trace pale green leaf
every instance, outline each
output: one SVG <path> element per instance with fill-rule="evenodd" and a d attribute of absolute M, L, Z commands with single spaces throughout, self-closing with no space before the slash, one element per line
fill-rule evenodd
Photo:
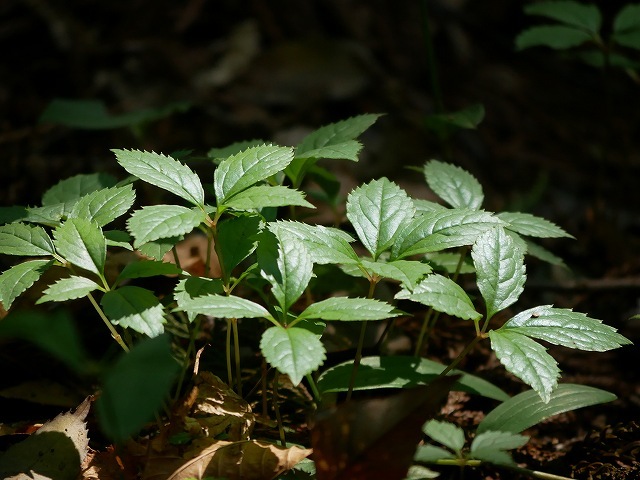
<path fill-rule="evenodd" d="M 300 206 L 310 208 L 315 208 L 312 204 L 305 200 L 305 195 L 304 193 L 285 186 L 279 186 L 260 185 L 250 187 L 233 196 L 233 197 L 225 202 L 225 207 L 242 211 L 260 209 L 267 207 L 296 206 Z"/>
<path fill-rule="evenodd" d="M 336 228 L 327 227 L 319 225 L 314 226 L 304 223 L 289 221 L 280 221 L 270 224 L 271 231 L 285 231 L 290 235 L 295 237 L 305 244 L 314 264 L 328 264 L 333 263 L 352 264 L 358 262 L 358 257 L 349 243 L 355 240 L 347 233 Z"/>
<path fill-rule="evenodd" d="M 498 331 L 509 331 L 546 341 L 553 344 L 588 351 L 606 351 L 633 343 L 617 332 L 616 329 L 605 324 L 600 320 L 588 317 L 585 313 L 574 312 L 570 309 L 554 308 L 549 304 L 528 309 L 508 320 Z"/>
<path fill-rule="evenodd" d="M 471 252 L 476 271 L 478 287 L 485 301 L 487 319 L 491 318 L 494 314 L 515 303 L 524 289 L 524 284 L 526 280 L 526 272 L 524 264 L 524 252 L 505 231 L 501 226 L 486 231 L 476 241 Z"/>
<path fill-rule="evenodd" d="M 0 300 L 5 310 L 9 310 L 14 300 L 25 291 L 33 285 L 52 264 L 54 260 L 30 260 L 18 264 L 3 272 L 0 276 Z"/>
<path fill-rule="evenodd" d="M 169 156 L 152 152 L 136 150 L 123 150 L 115 149 L 111 151 L 116 155 L 118 163 L 129 173 L 146 182 L 168 191 L 180 197 L 197 206 L 204 207 L 204 190 L 198 176 L 187 166 Z"/>
<path fill-rule="evenodd" d="M 454 424 L 447 422 L 435 420 L 429 420 L 423 427 L 423 432 L 433 440 L 447 447 L 457 453 L 461 451 L 464 446 L 465 440 L 464 432 L 461 428 Z"/>
<path fill-rule="evenodd" d="M 225 205 L 228 200 L 235 195 L 261 181 L 283 170 L 293 159 L 293 149 L 284 147 L 263 145 L 256 147 L 251 147 L 222 161 L 214 172 L 214 189 L 218 205 Z"/>
<path fill-rule="evenodd" d="M 526 213 L 516 212 L 504 212 L 497 214 L 497 217 L 507 223 L 506 228 L 522 235 L 543 238 L 558 238 L 563 237 L 570 238 L 574 238 L 560 227 L 553 223 L 543 218 Z"/>
<path fill-rule="evenodd" d="M 310 134 L 306 137 L 297 145 L 295 155 L 300 158 L 306 158 L 314 156 L 326 158 L 346 158 L 344 157 L 325 157 L 321 150 L 343 144 L 358 137 L 372 125 L 374 124 L 381 115 L 377 114 L 364 114 L 321 127 Z M 352 160 L 357 160 L 357 158 L 348 158 Z M 315 152 L 312 156 L 310 152 Z"/>
<path fill-rule="evenodd" d="M 583 30 L 572 27 L 560 25 L 544 25 L 529 28 L 520 33 L 516 38 L 516 49 L 521 50 L 527 48 L 539 46 L 545 46 L 557 50 L 570 48 L 579 46 L 586 42 L 593 40 L 593 36 L 589 33 Z"/>
<path fill-rule="evenodd" d="M 457 111 L 428 115 L 424 122 L 426 126 L 440 136 L 444 136 L 457 129 L 475 129 L 484 118 L 485 114 L 485 110 L 483 104 L 474 104 Z"/>
<path fill-rule="evenodd" d="M 26 225 L 21 223 L 13 223 L 0 226 L 0 254 L 26 256 L 49 256 L 55 253 L 54 245 L 51 239 L 47 233 L 42 227 Z"/>
<path fill-rule="evenodd" d="M 363 374 L 357 376 L 354 386 L 354 390 L 367 390 L 385 388 L 409 388 L 429 383 L 444 371 L 446 365 L 424 358 L 418 358 L 411 356 L 362 357 L 359 369 Z M 461 376 L 453 386 L 451 390 L 468 392 L 501 401 L 506 401 L 510 397 L 496 386 L 481 378 L 455 369 L 449 374 Z M 318 379 L 318 387 L 321 392 L 330 393 L 347 391 L 353 368 L 353 359 L 330 368 L 323 372 Z"/>
<path fill-rule="evenodd" d="M 506 330 L 491 330 L 489 334 L 492 348 L 498 358 L 508 371 L 512 373 L 534 389 L 546 403 L 550 400 L 552 392 L 556 386 L 560 371 L 554 359 L 547 353 L 544 347 L 524 335 Z"/>
<path fill-rule="evenodd" d="M 116 183 L 115 178 L 110 175 L 102 173 L 95 173 L 93 174 L 81 174 L 68 178 L 62 180 L 48 190 L 43 194 L 42 201 L 42 206 L 53 206 L 59 204 L 64 204 L 68 210 L 77 201 L 82 197 L 95 191 L 105 188 L 113 187 Z"/>
<path fill-rule="evenodd" d="M 102 276 L 104 272 L 104 268 L 106 259 L 106 239 L 100 227 L 94 222 L 81 218 L 73 218 L 67 220 L 59 227 L 54 230 L 55 245 L 58 252 L 65 260 L 75 265 Z"/>
<path fill-rule="evenodd" d="M 231 275 L 232 270 L 255 250 L 257 243 L 257 236 L 262 226 L 262 222 L 259 216 L 255 215 L 241 215 L 222 221 L 218 225 L 217 248 L 219 252 L 221 262 L 224 268 L 223 272 L 227 277 Z"/>
<path fill-rule="evenodd" d="M 392 305 L 375 299 L 336 297 L 332 297 L 327 299 L 314 303 L 308 307 L 300 314 L 298 318 L 311 318 L 325 320 L 347 321 L 370 320 L 381 320 L 394 317 L 401 315 Z"/>
<path fill-rule="evenodd" d="M 220 294 L 224 293 L 224 287 L 221 279 L 215 279 L 200 277 L 188 277 L 179 281 L 174 290 L 174 298 L 178 304 L 179 307 L 195 297 L 211 294 Z M 191 322 L 194 321 L 198 314 L 193 312 L 187 312 L 188 317 Z"/>
<path fill-rule="evenodd" d="M 486 415 L 479 425 L 477 431 L 481 433 L 489 431 L 501 431 L 519 433 L 555 415 L 593 405 L 614 401 L 617 397 L 612 393 L 585 385 L 569 384 L 560 384 L 552 393 L 547 403 L 533 390 L 526 391 L 504 401 L 493 410 Z"/>
<path fill-rule="evenodd" d="M 357 140 L 348 140 L 340 143 L 336 143 L 305 151 L 301 153 L 296 152 L 296 159 L 303 158 L 315 158 L 338 159 L 342 159 L 354 161 L 358 161 L 358 155 L 363 146 Z"/>
<path fill-rule="evenodd" d="M 137 248 L 148 242 L 177 236 L 189 233 L 205 220 L 205 213 L 198 208 L 189 208 L 177 205 L 155 205 L 144 207 L 140 210 L 135 211 L 127 221 L 127 227 L 129 231 L 135 239 L 133 247 Z"/>
<path fill-rule="evenodd" d="M 440 475 L 440 473 L 429 469 L 421 465 L 411 465 L 408 470 L 406 476 L 404 480 L 426 480 L 438 478 Z M 414 461 L 423 461 L 416 457 L 418 457 L 417 451 L 414 457 Z M 442 458 L 451 458 L 449 457 L 439 457 Z"/>
<path fill-rule="evenodd" d="M 424 214 L 413 219 L 409 223 L 400 233 L 393 246 L 391 253 L 391 259 L 398 259 L 414 255 L 435 252 L 449 248 L 472 245 L 482 233 L 504 223 L 500 219 L 487 212 L 464 209 L 447 209 Z"/>
<path fill-rule="evenodd" d="M 414 288 L 418 281 L 428 274 L 432 272 L 432 268 L 428 264 L 417 261 L 398 260 L 387 262 L 376 262 L 366 259 L 361 259 L 360 264 L 370 274 L 374 274 L 384 278 L 394 279 L 400 282 L 407 288 Z"/>
<path fill-rule="evenodd" d="M 278 241 L 276 265 L 271 264 L 271 268 L 264 270 L 265 262 L 260 262 L 263 269 L 263 275 L 272 285 L 272 292 L 283 311 L 287 312 L 302 294 L 308 285 L 313 273 L 313 263 L 305 245 L 298 237 L 276 227 L 272 229 L 268 226 Z M 274 266 L 278 271 L 273 271 Z"/>
<path fill-rule="evenodd" d="M 239 153 L 242 151 L 252 147 L 258 147 L 263 145 L 267 145 L 271 146 L 271 143 L 265 141 L 260 139 L 251 140 L 236 142 L 225 147 L 217 148 L 211 148 L 207 153 L 207 157 L 217 163 L 231 156 Z"/>
<path fill-rule="evenodd" d="M 415 214 L 415 208 L 412 201 L 404 190 L 386 178 L 382 178 L 363 185 L 355 189 L 349 194 L 346 207 L 347 211 L 346 215 L 353 226 L 362 243 L 375 259 L 395 242 L 398 233 Z"/>
<path fill-rule="evenodd" d="M 505 451 L 521 447 L 528 443 L 529 437 L 508 432 L 498 431 L 487 431 L 477 435 L 472 442 L 470 450 L 470 457 L 498 465 L 515 465 L 511 455 Z"/>
<path fill-rule="evenodd" d="M 593 4 L 585 4 L 577 1 L 569 0 L 555 0 L 551 1 L 539 2 L 527 5 L 524 9 L 525 14 L 543 16 L 565 24 L 587 30 L 592 33 L 597 33 L 601 27 L 602 19 L 601 14 L 597 6 Z"/>
<path fill-rule="evenodd" d="M 260 345 L 261 350 L 268 363 L 282 373 L 289 375 L 293 385 L 298 385 L 304 376 L 316 370 L 325 360 L 325 350 L 317 335 L 303 328 L 286 328 L 279 326 L 275 326 L 268 329 L 263 333 Z"/>
<path fill-rule="evenodd" d="M 157 260 L 162 260 L 165 254 L 174 246 L 184 239 L 184 235 L 177 236 L 174 236 L 151 241 L 138 246 L 137 249 L 142 255 Z"/>
<path fill-rule="evenodd" d="M 432 213 L 432 212 L 436 211 L 449 210 L 445 206 L 438 203 L 422 199 L 416 199 L 412 199 L 412 200 L 416 209 L 416 214 Z"/>
<path fill-rule="evenodd" d="M 484 194 L 481 185 L 475 177 L 465 170 L 455 165 L 434 160 L 431 160 L 424 165 L 423 171 L 428 185 L 436 194 L 454 208 L 477 210 L 481 207 L 484 199 Z"/>
<path fill-rule="evenodd" d="M 208 315 L 213 317 L 226 318 L 269 318 L 270 314 L 265 308 L 258 304 L 246 299 L 234 296 L 228 296 L 217 294 L 207 294 L 195 297 L 178 297 L 178 308 L 189 313 Z"/>
<path fill-rule="evenodd" d="M 119 282 L 125 279 L 141 278 L 165 275 L 178 275 L 184 272 L 174 264 L 155 260 L 140 260 L 127 264 L 120 273 L 116 281 Z"/>
<path fill-rule="evenodd" d="M 115 187 L 98 190 L 84 196 L 77 201 L 69 215 L 70 218 L 83 218 L 94 221 L 102 227 L 106 225 L 125 213 L 130 209 L 135 200 L 135 194 L 131 184 L 121 187 Z"/>
<path fill-rule="evenodd" d="M 60 302 L 85 297 L 91 292 L 97 289 L 102 289 L 99 285 L 92 280 L 85 277 L 77 276 L 70 276 L 72 277 L 63 278 L 51 285 L 43 292 L 43 296 L 35 303 L 38 304 L 50 301 Z"/>
<path fill-rule="evenodd" d="M 155 337 L 163 333 L 165 320 L 162 305 L 152 291 L 136 286 L 125 286 L 109 291 L 101 298 L 101 304 L 106 315 L 113 324 L 132 329 L 150 337 Z"/>
<path fill-rule="evenodd" d="M 453 459 L 457 458 L 455 454 L 443 448 L 428 444 L 418 446 L 418 447 L 414 456 L 414 461 L 424 463 L 433 463 L 439 460 L 444 459 Z"/>
<path fill-rule="evenodd" d="M 448 278 L 434 273 L 423 280 L 411 291 L 405 289 L 396 294 L 395 298 L 400 299 L 408 299 L 432 307 L 437 311 L 445 313 L 449 315 L 468 320 L 479 320 L 483 316 L 476 311 L 470 299 L 466 293 L 459 285 Z"/>

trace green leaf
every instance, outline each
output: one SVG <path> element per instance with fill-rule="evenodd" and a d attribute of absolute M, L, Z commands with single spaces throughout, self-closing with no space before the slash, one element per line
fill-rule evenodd
<path fill-rule="evenodd" d="M 602 19 L 601 14 L 597 6 L 592 4 L 588 5 L 577 1 L 567 0 L 560 1 L 554 0 L 555 1 L 539 2 L 525 6 L 524 10 L 526 14 L 543 16 L 571 26 L 581 28 L 595 34 L 600 30 Z"/>
<path fill-rule="evenodd" d="M 31 256 L 49 256 L 55 253 L 54 245 L 46 231 L 42 227 L 26 225 L 21 223 L 14 223 L 0 226 L 0 253 L 8 255 Z"/>
<path fill-rule="evenodd" d="M 224 293 L 224 287 L 221 279 L 213 279 L 201 277 L 188 277 L 179 281 L 174 290 L 174 298 L 180 307 L 193 298 L 209 294 L 220 294 Z M 194 321 L 198 314 L 191 312 L 187 312 L 190 323 Z"/>
<path fill-rule="evenodd" d="M 426 126 L 440 136 L 446 135 L 451 131 L 457 129 L 475 129 L 484 118 L 485 114 L 485 110 L 483 104 L 473 104 L 461 110 L 439 114 L 428 115 L 425 121 Z"/>
<path fill-rule="evenodd" d="M 433 420 L 429 420 L 423 427 L 423 432 L 433 440 L 447 447 L 457 453 L 461 452 L 465 442 L 464 431 L 458 426 L 448 422 Z"/>
<path fill-rule="evenodd" d="M 304 376 L 316 370 L 325 360 L 325 350 L 317 335 L 303 328 L 285 328 L 281 326 L 275 326 L 268 329 L 263 333 L 260 345 L 261 350 L 267 362 L 281 372 L 288 375 L 295 387 L 299 384 Z"/>
<path fill-rule="evenodd" d="M 174 246 L 184 239 L 184 235 L 178 235 L 151 241 L 138 246 L 137 249 L 142 255 L 158 260 L 162 260 L 165 254 Z"/>
<path fill-rule="evenodd" d="M 433 463 L 441 459 L 454 459 L 458 457 L 449 451 L 439 447 L 428 444 L 418 446 L 418 447 L 414 456 L 414 461 L 424 463 Z"/>
<path fill-rule="evenodd" d="M 5 310 L 9 310 L 15 299 L 34 284 L 53 263 L 53 260 L 29 260 L 21 263 L 12 267 L 4 272 L 0 276 L 0 300 Z"/>
<path fill-rule="evenodd" d="M 163 333 L 165 321 L 163 307 L 152 291 L 136 286 L 124 286 L 106 293 L 100 301 L 106 315 L 113 324 L 132 329 L 140 333 L 146 334 L 150 337 L 155 337 Z"/>
<path fill-rule="evenodd" d="M 528 442 L 529 437 L 508 432 L 498 431 L 486 431 L 479 434 L 473 439 L 470 450 L 471 457 L 477 459 L 499 465 L 516 465 L 510 454 L 504 450 L 510 450 L 524 446 Z"/>
<path fill-rule="evenodd" d="M 427 384 L 436 378 L 445 368 L 443 364 L 424 358 L 418 358 L 410 356 L 390 356 L 386 357 L 373 356 L 362 358 L 359 371 L 362 371 L 362 375 L 357 375 L 353 390 L 365 390 L 385 388 L 408 388 Z M 480 395 L 500 401 L 508 400 L 509 396 L 503 391 L 494 385 L 478 377 L 457 370 L 450 373 L 461 376 L 451 389 Z M 322 393 L 347 392 L 353 367 L 353 359 L 330 368 L 323 372 L 318 379 L 318 388 Z"/>
<path fill-rule="evenodd" d="M 501 226 L 487 231 L 476 240 L 471 252 L 476 270 L 478 287 L 485 301 L 487 313 L 487 319 L 491 318 L 494 314 L 515 303 L 523 290 L 526 279 L 526 272 L 524 264 L 524 252 L 505 231 Z"/>
<path fill-rule="evenodd" d="M 413 198 L 412 200 L 416 209 L 416 214 L 421 215 L 419 214 L 431 213 L 437 211 L 443 211 L 448 210 L 448 208 L 438 203 L 422 199 L 417 199 Z"/>
<path fill-rule="evenodd" d="M 613 394 L 590 386 L 573 384 L 560 384 L 552 393 L 547 403 L 533 390 L 523 392 L 505 401 L 486 415 L 479 425 L 477 430 L 478 434 L 489 431 L 499 431 L 519 433 L 557 414 L 593 405 L 614 401 L 617 397 Z"/>
<path fill-rule="evenodd" d="M 384 262 L 379 261 L 375 262 L 367 259 L 361 259 L 360 263 L 362 267 L 369 272 L 384 278 L 394 279 L 399 281 L 407 288 L 414 288 L 418 281 L 428 274 L 432 272 L 431 268 L 428 264 L 417 261 L 399 260 Z M 359 268 L 355 269 L 362 274 Z"/>
<path fill-rule="evenodd" d="M 467 208 L 473 210 L 478 210 L 482 205 L 484 198 L 484 194 L 481 186 L 475 177 L 465 170 L 455 165 L 434 160 L 431 160 L 424 165 L 424 174 L 428 185 L 436 194 L 454 208 Z"/>
<path fill-rule="evenodd" d="M 426 480 L 438 478 L 440 475 L 440 473 L 429 469 L 421 465 L 411 465 L 408 470 L 406 475 L 405 480 Z M 417 452 L 414 456 L 414 461 L 422 461 L 417 458 Z M 450 458 L 448 457 L 440 457 L 443 458 Z"/>
<path fill-rule="evenodd" d="M 235 155 L 246 149 L 253 147 L 258 147 L 266 144 L 270 146 L 273 144 L 260 139 L 254 139 L 252 140 L 236 142 L 225 147 L 219 148 L 211 148 L 207 153 L 207 157 L 217 163 L 233 155 Z"/>
<path fill-rule="evenodd" d="M 297 237 L 277 228 L 268 227 L 278 240 L 278 253 L 275 265 L 261 262 L 261 268 L 265 266 L 270 265 L 267 269 L 263 269 L 263 275 L 272 285 L 272 292 L 284 313 L 288 312 L 289 308 L 298 300 L 308 285 L 313 273 L 313 263 L 305 245 Z"/>
<path fill-rule="evenodd" d="M 224 205 L 231 197 L 281 171 L 293 160 L 293 152 L 291 148 L 263 145 L 258 147 L 251 147 L 222 161 L 214 172 L 214 189 L 218 206 Z"/>
<path fill-rule="evenodd" d="M 257 245 L 257 236 L 263 223 L 258 215 L 242 215 L 229 219 L 219 223 L 218 226 L 217 246 L 220 253 L 220 259 L 224 268 L 225 275 L 229 276 L 234 268 L 254 251 Z"/>
<path fill-rule="evenodd" d="M 116 156 L 118 163 L 129 173 L 146 182 L 168 191 L 199 207 L 204 207 L 204 190 L 198 176 L 189 167 L 166 155 L 137 150 L 125 150 L 113 149 L 112 151 Z"/>
<path fill-rule="evenodd" d="M 126 127 L 133 127 L 164 118 L 176 112 L 183 112 L 189 108 L 189 104 L 185 102 L 174 102 L 161 107 L 141 109 L 116 115 L 110 114 L 102 101 L 95 100 L 54 99 L 47 107 L 38 121 L 56 124 L 78 129 L 97 130 L 112 129 Z"/>
<path fill-rule="evenodd" d="M 133 252 L 133 248 L 130 243 L 131 237 L 126 231 L 118 230 L 110 230 L 108 231 L 103 231 L 108 246 L 124 248 Z"/>
<path fill-rule="evenodd" d="M 409 256 L 440 251 L 440 250 L 468 245 L 472 245 L 482 233 L 504 223 L 500 219 L 487 212 L 464 209 L 448 209 L 424 214 L 413 219 L 408 224 L 400 233 L 393 246 L 391 253 L 391 259 L 399 259 Z"/>
<path fill-rule="evenodd" d="M 63 223 L 60 227 L 56 228 L 53 233 L 55 239 L 54 243 L 59 254 L 72 264 L 78 266 L 101 276 L 104 274 L 104 269 L 106 258 L 106 239 L 100 227 L 94 222 L 81 218 L 72 218 Z"/>
<path fill-rule="evenodd" d="M 330 264 L 334 263 L 351 264 L 358 262 L 358 257 L 349 243 L 355 240 L 347 233 L 336 228 L 327 227 L 319 225 L 313 226 L 308 224 L 291 221 L 279 221 L 270 224 L 270 229 L 275 232 L 285 232 L 301 241 L 305 245 L 314 264 Z"/>
<path fill-rule="evenodd" d="M 492 348 L 497 357 L 507 370 L 522 380 L 533 388 L 546 403 L 550 400 L 552 392 L 556 386 L 560 371 L 554 359 L 547 353 L 544 347 L 524 335 L 506 330 L 491 330 L 489 334 Z"/>
<path fill-rule="evenodd" d="M 593 40 L 593 36 L 589 32 L 572 27 L 557 25 L 545 25 L 532 27 L 523 31 L 517 36 L 515 41 L 517 50 L 521 50 L 532 47 L 543 46 L 558 50 L 571 48 L 579 46 L 586 42 Z"/>
<path fill-rule="evenodd" d="M 100 173 L 92 174 L 81 174 L 68 178 L 62 180 L 48 190 L 43 194 L 42 201 L 42 206 L 53 206 L 59 204 L 65 204 L 69 208 L 82 197 L 95 191 L 105 188 L 113 187 L 116 183 L 115 178 L 111 175 Z"/>
<path fill-rule="evenodd" d="M 125 213 L 130 209 L 135 200 L 135 194 L 131 184 L 121 187 L 115 187 L 98 190 L 84 196 L 77 201 L 69 215 L 70 218 L 83 218 L 94 221 L 102 227 L 106 225 Z"/>
<path fill-rule="evenodd" d="M 127 264 L 120 273 L 117 278 L 116 282 L 120 282 L 125 279 L 142 278 L 165 275 L 179 275 L 184 272 L 174 264 L 155 260 L 140 260 Z"/>
<path fill-rule="evenodd" d="M 103 431 L 110 439 L 121 442 L 137 432 L 160 410 L 180 369 L 179 365 L 173 357 L 169 335 L 162 335 L 155 338 L 141 340 L 128 354 L 123 354 L 113 367 L 108 370 L 103 379 L 101 394 L 96 404 L 96 412 Z"/>
<path fill-rule="evenodd" d="M 12 312 L 0 322 L 0 338 L 18 338 L 35 344 L 79 373 L 89 373 L 91 363 L 84 349 L 80 337 L 72 319 L 68 313 L 61 310 L 54 310 L 46 313 L 32 310 Z"/>
<path fill-rule="evenodd" d="M 67 204 L 61 203 L 40 207 L 26 208 L 26 215 L 20 220 L 22 221 L 32 223 L 36 223 L 52 227 L 56 227 L 60 225 L 63 219 L 65 219 L 70 212 L 76 201 L 71 201 Z"/>
<path fill-rule="evenodd" d="M 240 297 L 215 294 L 209 294 L 191 298 L 177 298 L 179 309 L 190 313 L 208 315 L 221 318 L 270 318 L 270 314 L 264 307 L 249 300 Z"/>
<path fill-rule="evenodd" d="M 568 268 L 564 262 L 561 258 L 555 255 L 543 247 L 535 243 L 525 240 L 526 245 L 527 249 L 526 253 L 547 263 L 565 268 Z"/>
<path fill-rule="evenodd" d="M 63 278 L 51 285 L 43 292 L 43 296 L 35 303 L 38 304 L 50 301 L 60 302 L 85 297 L 91 292 L 97 289 L 102 289 L 99 285 L 93 281 L 87 278 L 79 276 L 70 276 L 72 277 Z"/>
<path fill-rule="evenodd" d="M 627 4 L 619 11 L 614 20 L 613 25 L 613 32 L 612 39 L 620 45 L 631 48 L 640 49 L 640 4 Z"/>
<path fill-rule="evenodd" d="M 460 274 L 475 273 L 475 268 L 466 256 L 460 267 L 459 266 L 461 254 L 459 253 L 440 252 L 436 253 L 429 253 L 425 255 L 426 260 L 433 266 L 434 270 L 444 271 L 449 274 L 454 274 L 457 270 Z"/>
<path fill-rule="evenodd" d="M 393 306 L 387 303 L 375 299 L 336 297 L 332 297 L 327 299 L 314 303 L 308 307 L 300 314 L 298 318 L 310 318 L 326 320 L 347 321 L 372 320 L 381 320 L 402 315 L 395 310 Z"/>
<path fill-rule="evenodd" d="M 398 233 L 416 212 L 412 201 L 404 190 L 386 178 L 370 182 L 355 189 L 349 194 L 346 207 L 347 211 L 346 215 L 353 226 L 362 243 L 375 259 L 385 250 L 389 248 L 394 242 Z"/>
<path fill-rule="evenodd" d="M 206 219 L 206 214 L 198 208 L 189 208 L 177 205 L 155 205 L 144 207 L 140 210 L 135 211 L 127 221 L 127 227 L 129 231 L 135 238 L 134 247 L 137 248 L 146 243 L 151 241 L 183 235 L 189 233 Z"/>
<path fill-rule="evenodd" d="M 395 298 L 400 299 L 408 299 L 432 307 L 437 311 L 453 316 L 467 320 L 479 320 L 483 316 L 476 311 L 470 299 L 466 293 L 458 284 L 447 278 L 437 274 L 433 274 L 428 276 L 422 281 L 411 291 L 405 289 L 396 294 Z"/>
<path fill-rule="evenodd" d="M 543 238 L 558 238 L 562 237 L 571 238 L 575 238 L 555 224 L 543 218 L 526 213 L 516 212 L 505 212 L 495 215 L 508 224 L 506 228 L 522 235 Z"/>
<path fill-rule="evenodd" d="M 550 305 L 543 305 L 523 311 L 506 322 L 498 331 L 509 331 L 546 341 L 553 344 L 588 351 L 606 351 L 633 343 L 618 333 L 615 328 L 603 324 L 601 320 L 590 318 L 586 314 L 575 312 L 569 309 L 554 308 Z"/>
<path fill-rule="evenodd" d="M 345 150 L 345 144 L 353 146 L 358 142 L 349 142 L 359 136 L 377 121 L 381 115 L 377 114 L 364 114 L 324 126 L 316 130 L 303 139 L 297 146 L 295 152 L 295 156 L 299 158 L 307 158 L 311 157 L 324 158 L 342 158 L 350 160 L 357 161 L 357 151 L 355 152 L 348 147 Z M 336 150 L 348 155 L 349 156 L 334 156 Z"/>
<path fill-rule="evenodd" d="M 312 204 L 305 200 L 305 195 L 304 193 L 285 186 L 281 186 L 257 185 L 246 189 L 235 195 L 224 204 L 227 208 L 244 211 L 248 210 L 261 209 L 266 207 L 299 206 L 310 208 L 315 208 Z"/>

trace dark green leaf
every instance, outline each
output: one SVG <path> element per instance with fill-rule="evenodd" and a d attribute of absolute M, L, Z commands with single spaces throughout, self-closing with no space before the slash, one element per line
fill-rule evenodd
<path fill-rule="evenodd" d="M 588 5 L 577 1 L 569 0 L 554 0 L 534 3 L 525 6 L 524 10 L 526 14 L 543 16 L 571 26 L 587 30 L 592 33 L 597 33 L 600 29 L 602 20 L 600 11 L 596 5 L 592 4 Z"/>
<path fill-rule="evenodd" d="M 234 268 L 254 251 L 257 245 L 257 235 L 261 228 L 262 222 L 259 216 L 255 215 L 243 215 L 231 218 L 218 224 L 218 248 L 225 274 L 229 276 Z"/>
<path fill-rule="evenodd" d="M 516 49 L 521 50 L 527 48 L 539 46 L 544 46 L 559 50 L 576 47 L 586 42 L 593 40 L 593 36 L 589 33 L 583 30 L 572 27 L 558 25 L 540 26 L 532 27 L 521 32 L 516 38 Z"/>
<path fill-rule="evenodd" d="M 164 275 L 178 275 L 184 272 L 174 264 L 160 261 L 150 260 L 141 260 L 130 263 L 125 266 L 118 276 L 117 282 L 120 282 L 125 279 L 143 278 Z"/>
<path fill-rule="evenodd" d="M 65 204 L 69 207 L 82 197 L 88 194 L 101 189 L 113 187 L 116 183 L 116 179 L 111 175 L 100 173 L 92 174 L 81 174 L 68 178 L 62 180 L 48 190 L 43 194 L 42 201 L 42 206 L 52 206 L 60 203 Z"/>
<path fill-rule="evenodd" d="M 504 451 L 514 449 L 524 446 L 528 441 L 529 437 L 508 432 L 498 431 L 487 431 L 477 435 L 472 442 L 470 452 L 471 457 L 487 462 L 500 465 L 516 465 L 510 454 Z"/>
<path fill-rule="evenodd" d="M 620 45 L 631 48 L 640 49 L 640 4 L 627 4 L 619 11 L 614 20 L 613 25 L 613 31 L 612 39 Z"/>
<path fill-rule="evenodd" d="M 459 427 L 451 423 L 437 420 L 429 420 L 423 427 L 423 432 L 433 440 L 447 447 L 457 453 L 461 452 L 465 442 L 464 431 Z"/>

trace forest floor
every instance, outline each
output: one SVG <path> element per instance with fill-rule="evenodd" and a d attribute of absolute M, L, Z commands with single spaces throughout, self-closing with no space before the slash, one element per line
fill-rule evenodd
<path fill-rule="evenodd" d="M 546 49 L 515 52 L 512 39 L 528 23 L 518 2 L 491 0 L 484 2 L 431 1 L 428 23 L 436 55 L 430 67 L 425 48 L 425 31 L 417 2 L 254 0 L 241 7 L 232 2 L 134 0 L 129 2 L 70 1 L 52 6 L 41 0 L 6 0 L 0 9 L 0 149 L 4 187 L 0 193 L 0 206 L 38 204 L 43 191 L 67 176 L 99 170 L 120 174 L 109 148 L 138 148 L 168 153 L 185 147 L 200 153 L 241 140 L 260 138 L 290 145 L 321 125 L 366 112 L 387 114 L 361 138 L 364 148 L 359 164 L 335 166 L 347 185 L 386 175 L 412 191 L 428 194 L 414 171 L 403 168 L 436 158 L 456 163 L 474 174 L 484 186 L 489 210 L 522 210 L 549 218 L 577 238 L 544 244 L 567 262 L 570 271 L 531 262 L 523 305 L 551 304 L 584 312 L 616 328 L 636 344 L 640 339 L 640 321 L 628 320 L 640 311 L 640 86 L 620 70 L 604 73 Z M 515 459 L 530 468 L 583 479 L 640 479 L 640 372 L 637 346 L 604 353 L 586 353 L 550 346 L 563 372 L 562 381 L 596 386 L 617 394 L 616 402 L 560 415 L 526 432 L 533 439 L 515 453 Z M 190 107 L 139 129 L 81 130 L 37 122 L 39 117 L 53 98 L 102 99 L 113 114 L 187 101 Z M 481 103 L 487 116 L 475 130 L 463 130 L 444 143 L 425 127 L 425 118 L 439 109 L 429 74 L 437 74 L 446 112 Z M 0 391 L 26 379 L 48 377 L 63 380 L 26 347 L 0 354 Z M 466 427 L 478 422 L 486 405 L 464 394 L 455 394 L 445 408 L 446 417 Z M 444 362 L 455 357 L 461 338 L 454 328 L 435 331 L 430 354 Z M 478 349 L 461 369 L 491 376 L 499 367 L 489 350 Z M 0 422 L 15 421 L 38 410 L 28 401 L 4 398 Z M 488 467 L 466 473 L 465 478 L 510 478 Z M 410 341 L 419 329 L 419 324 L 408 322 L 402 328 Z M 610 17 L 622 2 L 607 2 L 604 18 Z M 442 478 L 457 478 L 458 471 L 444 470 Z M 520 385 L 514 381 L 509 388 L 516 394 Z"/>

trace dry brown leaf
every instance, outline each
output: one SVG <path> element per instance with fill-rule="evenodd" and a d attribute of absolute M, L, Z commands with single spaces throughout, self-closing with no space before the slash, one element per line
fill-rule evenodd
<path fill-rule="evenodd" d="M 185 463 L 168 477 L 168 480 L 180 480 L 191 477 L 202 480 L 205 476 L 222 477 L 231 480 L 241 479 L 246 480 L 269 480 L 290 469 L 303 459 L 311 454 L 311 450 L 297 447 L 285 448 L 264 442 L 254 441 L 244 441 L 236 442 L 218 441 L 200 452 L 193 458 Z"/>
<path fill-rule="evenodd" d="M 248 439 L 255 422 L 255 417 L 248 403 L 233 391 L 219 378 L 211 373 L 206 371 L 198 374 L 195 380 L 196 387 L 198 391 L 191 417 L 187 419 L 187 427 L 193 422 L 201 428 L 206 430 L 206 436 L 214 437 L 228 430 L 229 435 L 232 440 L 244 440 Z"/>

